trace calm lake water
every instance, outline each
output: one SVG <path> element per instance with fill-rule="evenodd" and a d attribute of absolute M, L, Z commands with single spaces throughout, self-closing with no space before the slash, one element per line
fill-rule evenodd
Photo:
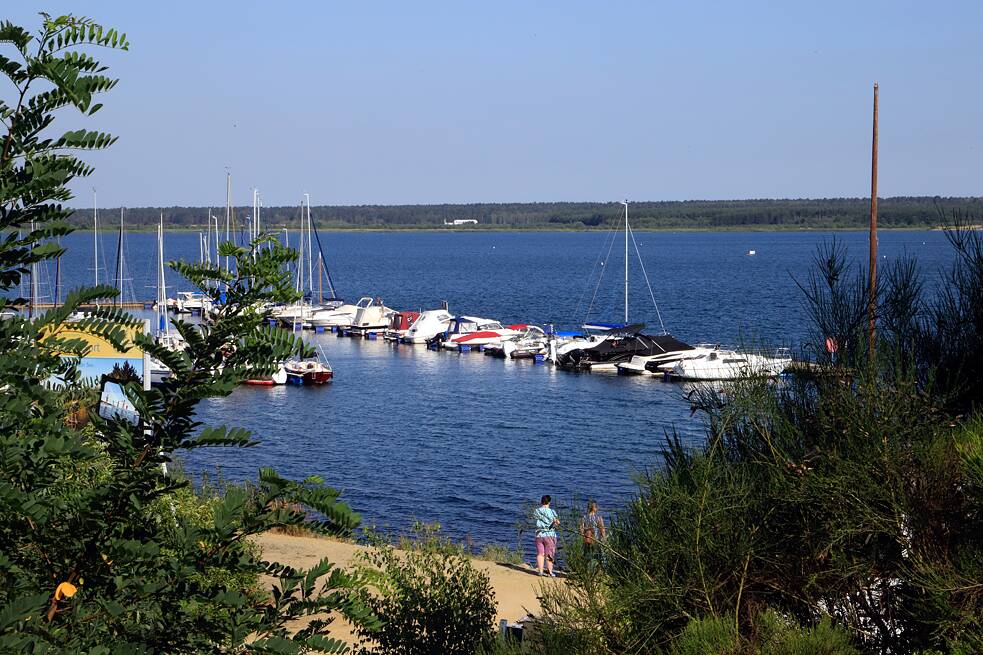
<path fill-rule="evenodd" d="M 415 519 L 439 522 L 451 537 L 471 536 L 476 542 L 515 543 L 515 526 L 526 506 L 548 492 L 560 503 L 592 495 L 610 512 L 634 492 L 632 474 L 658 464 L 665 431 L 674 427 L 687 442 L 699 444 L 704 434 L 700 416 L 692 417 L 681 386 L 653 379 L 556 371 L 548 365 L 495 359 L 476 353 L 431 352 L 422 347 L 310 334 L 308 339 L 323 346 L 336 373 L 335 383 L 324 388 L 240 388 L 228 397 L 203 403 L 199 417 L 207 424 L 237 425 L 251 429 L 263 442 L 253 449 L 198 451 L 185 464 L 193 472 L 220 470 L 225 479 L 240 480 L 254 477 L 259 466 L 272 466 L 293 479 L 317 474 L 342 491 L 344 499 L 370 524 L 403 529 Z M 404 309 L 435 308 L 446 299 L 452 311 L 514 322 L 551 323 L 570 328 L 581 323 L 597 282 L 589 274 L 609 248 L 604 233 L 423 232 L 415 233 L 327 233 L 320 236 L 339 297 L 381 296 L 389 306 Z M 834 237 L 826 233 L 747 233 L 640 233 L 635 235 L 666 329 L 684 341 L 732 344 L 752 342 L 799 347 L 809 328 L 796 278 L 805 280 L 818 245 Z M 907 252 L 918 257 L 930 278 L 951 262 L 951 253 L 941 232 L 882 232 L 879 246 L 885 264 Z M 146 300 L 155 297 L 155 234 L 130 234 L 126 238 L 127 295 Z M 618 239 L 610 250 L 591 319 L 619 321 L 623 312 L 624 244 Z M 92 234 L 76 233 L 65 240 L 69 250 L 62 267 L 71 285 L 92 281 Z M 637 261 L 631 253 L 630 318 L 658 331 L 659 323 Z M 199 257 L 197 233 L 167 234 L 165 247 L 167 259 Z M 858 261 L 866 257 L 867 235 L 856 232 L 834 235 Z M 110 271 L 115 268 L 115 237 L 103 237 Z M 189 287 L 170 273 L 169 295 Z"/>

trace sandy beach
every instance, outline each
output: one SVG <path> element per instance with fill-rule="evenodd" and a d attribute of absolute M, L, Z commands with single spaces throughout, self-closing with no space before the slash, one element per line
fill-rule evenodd
<path fill-rule="evenodd" d="M 475 568 L 486 573 L 489 577 L 494 591 L 498 610 L 496 624 L 503 618 L 513 622 L 527 614 L 540 612 L 539 596 L 542 584 L 557 584 L 561 579 L 540 578 L 533 569 L 523 569 L 509 565 L 476 559 L 472 561 Z M 302 568 L 310 568 L 326 556 L 339 567 L 348 567 L 359 552 L 365 551 L 368 547 L 342 541 L 324 538 L 266 533 L 254 539 L 262 547 L 264 559 Z M 336 637 L 354 644 L 355 638 L 349 626 L 340 619 L 332 633 Z"/>

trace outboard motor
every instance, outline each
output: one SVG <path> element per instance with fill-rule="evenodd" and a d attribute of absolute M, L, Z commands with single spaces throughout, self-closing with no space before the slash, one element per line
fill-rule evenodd
<path fill-rule="evenodd" d="M 427 349 L 440 349 L 441 345 L 446 341 L 448 335 L 446 331 L 437 334 L 431 338 L 426 341 Z"/>

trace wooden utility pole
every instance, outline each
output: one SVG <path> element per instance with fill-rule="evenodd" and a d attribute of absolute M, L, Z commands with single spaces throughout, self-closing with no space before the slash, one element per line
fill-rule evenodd
<path fill-rule="evenodd" d="M 869 288 L 869 353 L 870 363 L 873 364 L 875 359 L 875 339 L 877 296 L 877 280 L 876 276 L 877 260 L 877 184 L 878 150 L 878 84 L 875 82 L 873 89 L 873 117 L 872 140 L 871 189 L 870 220 L 869 249 L 869 271 L 870 275 Z"/>

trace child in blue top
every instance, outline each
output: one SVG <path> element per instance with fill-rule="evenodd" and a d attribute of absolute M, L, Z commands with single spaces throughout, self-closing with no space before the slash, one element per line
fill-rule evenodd
<path fill-rule="evenodd" d="M 548 494 L 541 497 L 541 505 L 532 513 L 536 526 L 537 569 L 540 576 L 544 575 L 544 562 L 549 576 L 556 577 L 553 568 L 556 549 L 556 533 L 555 528 L 561 523 L 555 511 L 550 508 L 551 498 Z"/>

